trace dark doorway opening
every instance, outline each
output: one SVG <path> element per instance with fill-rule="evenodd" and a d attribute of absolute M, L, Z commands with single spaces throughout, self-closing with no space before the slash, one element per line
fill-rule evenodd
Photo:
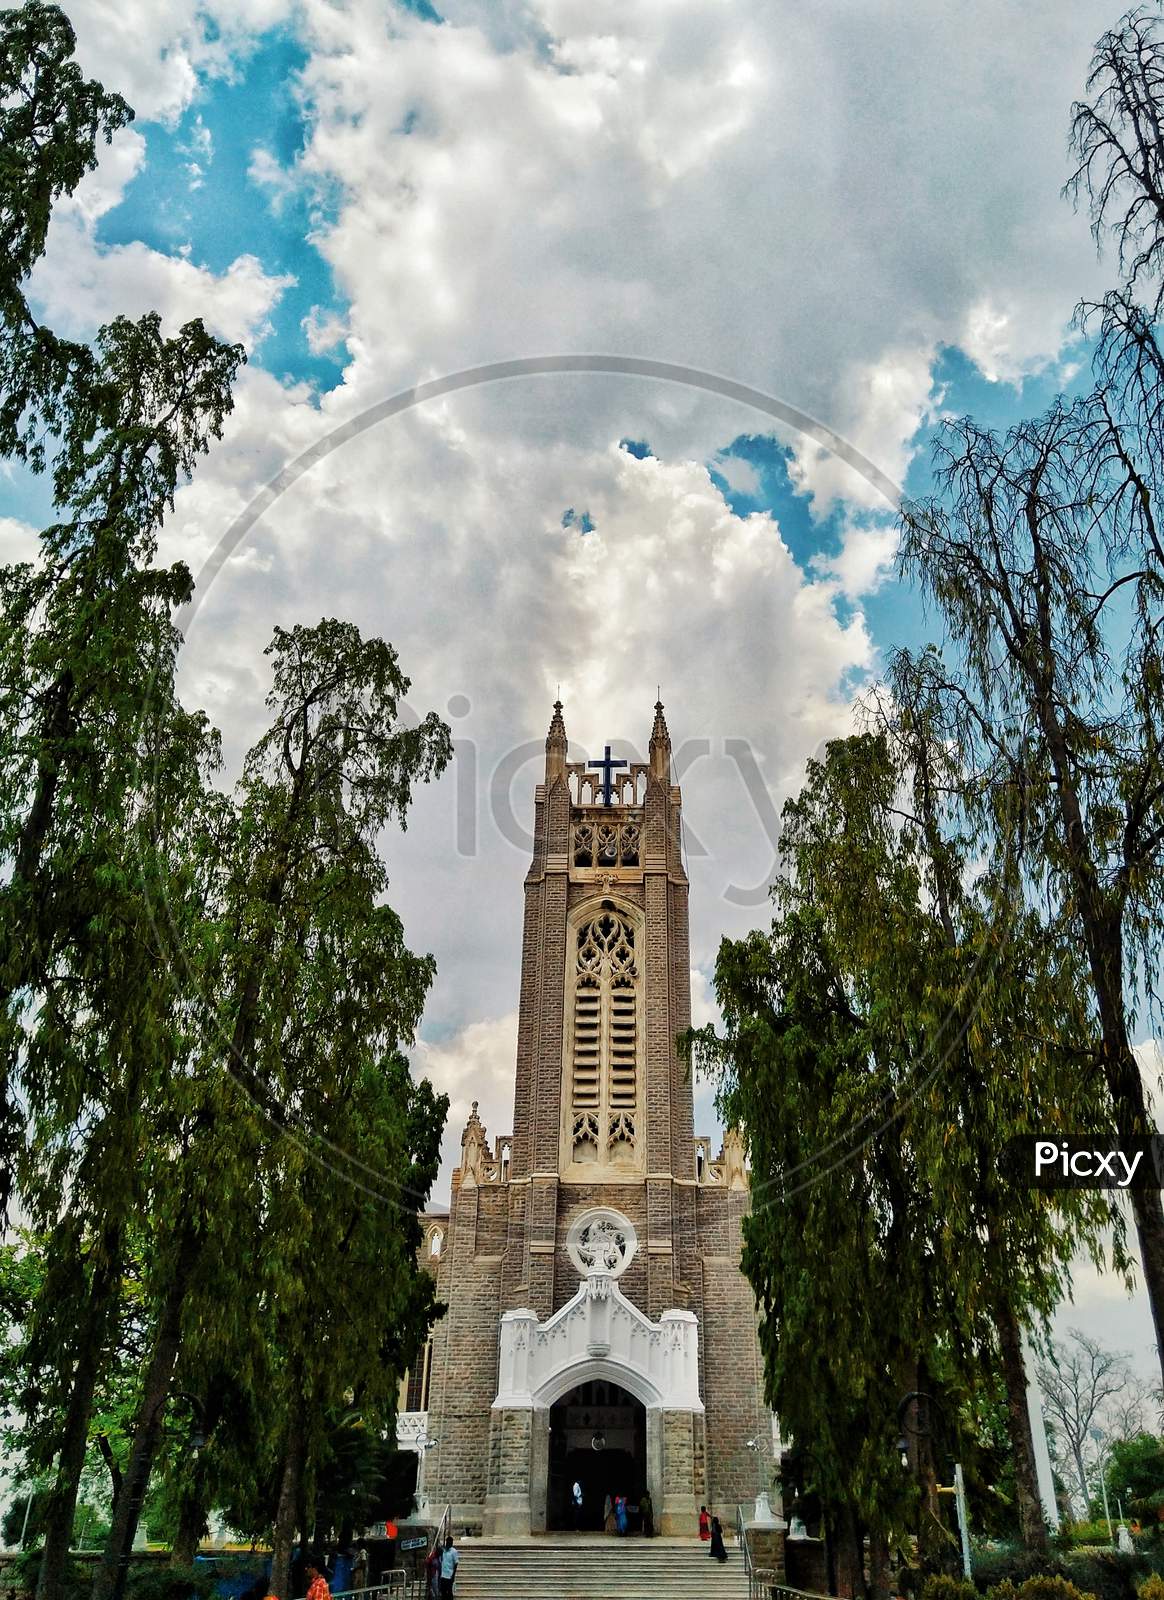
<path fill-rule="evenodd" d="M 623 1494 L 627 1499 L 629 1529 L 637 1532 L 640 1526 L 639 1501 L 646 1484 L 646 1415 L 644 1405 L 618 1384 L 599 1379 L 581 1384 L 560 1398 L 551 1408 L 550 1421 L 547 1527 L 554 1530 L 602 1531 L 607 1500 Z M 573 1487 L 576 1482 L 583 1491 L 580 1511 L 575 1509 Z"/>

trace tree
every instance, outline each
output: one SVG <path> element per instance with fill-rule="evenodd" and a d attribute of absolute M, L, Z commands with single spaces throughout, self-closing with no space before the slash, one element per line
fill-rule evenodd
<path fill-rule="evenodd" d="M 1144 542 L 1143 501 L 1122 498 L 1123 466 L 1096 453 L 1110 430 L 1097 404 L 1055 405 L 1042 420 L 1019 423 L 1002 439 L 964 418 L 946 425 L 934 449 L 939 495 L 902 509 L 901 567 L 936 601 L 960 659 L 953 669 L 932 649 L 911 665 L 926 681 L 944 731 L 961 749 L 967 770 L 963 791 L 997 852 L 1022 859 L 1006 889 L 1021 892 L 1032 909 L 1047 901 L 1086 954 L 1085 990 L 1098 1039 L 1077 1069 L 1106 1083 L 1115 1130 L 1123 1137 L 1146 1136 L 1152 1127 L 1131 1040 L 1137 997 L 1153 995 L 1152 953 L 1164 912 L 1164 769 L 1161 641 L 1156 611 L 1164 595 L 1164 566 Z M 1144 1273 L 1164 1363 L 1164 1212 L 1159 1191 L 1140 1189 L 1131 1195 Z M 1123 656 L 1118 674 L 1110 669 L 1113 649 Z M 1117 593 L 1122 596 L 1118 615 L 1107 611 Z"/>
<path fill-rule="evenodd" d="M 1048 1313 L 1064 1293 L 1068 1263 L 1079 1244 L 1096 1249 L 1111 1210 L 1093 1196 L 1058 1203 L 1010 1186 L 999 1171 L 998 1153 L 1013 1135 L 1042 1125 L 1069 1126 L 1104 1107 L 1080 1085 L 1075 1063 L 1091 1041 L 1073 993 L 1077 974 L 1060 941 L 1030 914 L 999 927 L 991 915 L 996 870 L 970 879 L 972 840 L 961 832 L 955 757 L 935 737 L 925 688 L 900 676 L 892 705 L 874 716 L 874 731 L 828 745 L 824 762 L 809 762 L 806 787 L 784 810 L 781 850 L 786 871 L 773 888 L 777 914 L 770 933 L 721 946 L 715 979 L 726 1035 L 695 1035 L 706 1061 L 721 1073 L 724 1114 L 744 1128 L 752 1154 L 754 1205 L 745 1232 L 744 1266 L 766 1311 L 763 1334 L 771 1399 L 794 1440 L 813 1451 L 825 1504 L 887 1536 L 898 1526 L 905 1501 L 894 1449 L 897 1404 L 910 1391 L 944 1393 L 950 1444 L 960 1412 L 992 1401 L 992 1372 L 1001 1364 L 1023 1537 L 1034 1548 L 1046 1546 L 1026 1400 L 1021 1328 Z M 940 1538 L 936 1504 L 935 1417 L 914 1427 L 909 1442 L 932 1545 Z M 830 1327 L 848 1326 L 852 1352 L 843 1388 L 829 1368 Z M 866 1477 L 852 1471 L 863 1452 L 874 1458 Z"/>
<path fill-rule="evenodd" d="M 166 337 L 156 316 L 111 322 L 91 346 L 59 340 L 31 317 L 22 286 L 43 249 L 52 203 L 95 165 L 97 144 L 130 119 L 125 103 L 84 79 L 72 56 L 74 36 L 60 11 L 34 2 L 0 18 L 0 132 L 6 153 L 0 180 L 0 232 L 7 246 L 0 290 L 0 450 L 49 475 L 60 522 L 43 532 L 38 559 L 0 572 L 0 851 L 12 866 L 0 893 L 0 1119 L 4 1120 L 2 1209 L 18 1157 L 23 1205 L 36 1222 L 54 1227 L 51 1285 L 56 1302 L 29 1334 L 71 1392 L 58 1435 L 38 1447 L 57 1460 L 38 1584 L 43 1598 L 55 1594 L 64 1569 L 98 1375 L 111 1334 L 128 1222 L 142 1205 L 142 1112 L 173 1067 L 175 992 L 156 934 L 155 904 L 183 898 L 171 872 L 174 841 L 181 838 L 215 748 L 203 720 L 180 710 L 172 691 L 177 639 L 169 617 L 191 592 L 187 568 L 153 566 L 158 529 L 175 491 L 221 428 L 242 351 L 214 341 L 197 321 Z M 27 1113 L 27 1139 L 20 1138 L 10 1092 L 14 1082 Z"/>
<path fill-rule="evenodd" d="M 214 1232 L 253 1239 L 259 1275 L 245 1315 L 269 1317 L 271 1401 L 266 1425 L 283 1433 L 273 1590 L 286 1600 L 287 1560 L 304 1476 L 311 1471 L 318 1420 L 336 1405 L 335 1384 L 367 1385 L 373 1407 L 387 1405 L 383 1391 L 396 1361 L 406 1365 L 434 1312 L 429 1283 L 407 1246 L 433 1175 L 444 1108 L 424 1086 L 412 1086 L 398 1052 L 414 1035 L 435 963 L 406 949 L 400 920 L 383 900 L 388 878 L 375 839 L 391 821 L 405 825 L 414 783 L 439 774 L 450 756 L 449 730 L 432 713 L 416 727 L 399 726 L 399 706 L 409 687 L 390 646 L 338 621 L 277 631 L 272 642 L 271 729 L 247 757 L 236 806 L 219 841 L 223 864 L 213 950 L 205 963 L 210 1081 L 219 1070 L 226 1084 L 208 1106 L 194 1106 L 167 1199 L 165 1247 L 152 1255 L 148 1283 L 155 1309 L 155 1334 L 142 1379 L 142 1398 L 110 1537 L 94 1582 L 94 1600 L 119 1597 L 183 1341 L 184 1319 L 198 1311 L 198 1345 L 214 1360 L 238 1336 L 234 1311 L 218 1322 L 225 1271 L 239 1294 L 237 1253 L 213 1249 Z M 324 1338 L 312 1272 L 339 1271 L 370 1249 L 378 1262 L 331 1338 Z M 241 1123 L 251 1140 L 240 1162 L 236 1129 Z M 384 1202 L 394 1209 L 390 1235 L 380 1225 Z M 224 1216 L 225 1197 L 237 1196 L 238 1217 Z M 222 1110 L 232 1119 L 230 1146 L 222 1137 Z M 389 1247 L 398 1259 L 394 1274 L 383 1269 Z M 222 1163 L 238 1176 L 223 1190 Z"/>
<path fill-rule="evenodd" d="M 1096 1455 L 1092 1435 L 1135 1382 L 1126 1355 L 1109 1351 L 1077 1329 L 1070 1329 L 1068 1342 L 1053 1342 L 1049 1359 L 1040 1363 L 1037 1374 L 1043 1400 L 1059 1442 L 1069 1456 L 1077 1480 L 1083 1516 L 1087 1514 L 1093 1494 L 1088 1470 Z"/>
<path fill-rule="evenodd" d="M 1099 1041 L 1093 1059 L 1079 1064 L 1106 1082 L 1117 1133 L 1132 1138 L 1153 1132 L 1131 1040 L 1138 1009 L 1155 1006 L 1155 953 L 1164 923 L 1164 726 L 1161 606 L 1164 601 L 1164 547 L 1156 519 L 1164 451 L 1164 359 L 1153 328 L 1160 301 L 1144 309 L 1134 295 L 1164 260 L 1164 208 L 1161 204 L 1164 49 L 1159 20 L 1143 9 L 1130 13 L 1097 44 L 1086 98 L 1073 108 L 1073 146 L 1078 161 L 1067 190 L 1088 197 L 1097 241 L 1114 234 L 1126 280 L 1097 306 L 1081 306 L 1080 317 L 1097 331 L 1094 391 L 998 435 L 965 418 L 947 423 L 934 446 L 936 495 L 902 507 L 901 571 L 934 599 L 958 659 L 949 667 L 933 652 L 926 664 L 934 694 L 945 702 L 945 731 L 961 745 L 981 823 L 1022 853 L 1023 873 L 1017 884 L 1031 904 L 1050 898 L 1086 954 L 1088 999 Z M 1143 1267 L 1164 1372 L 1164 1215 L 1159 1190 L 1142 1190 L 1131 1196 Z"/>
<path fill-rule="evenodd" d="M 1107 1488 L 1110 1499 L 1142 1516 L 1148 1511 L 1154 1516 L 1158 1507 L 1164 1503 L 1164 1439 L 1145 1431 L 1125 1438 L 1117 1438 L 1111 1447 L 1106 1469 Z"/>

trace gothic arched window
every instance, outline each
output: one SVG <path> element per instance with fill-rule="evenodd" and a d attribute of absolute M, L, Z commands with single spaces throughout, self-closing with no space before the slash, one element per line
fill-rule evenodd
<path fill-rule="evenodd" d="M 634 1159 L 638 1080 L 638 1022 L 640 971 L 634 923 L 606 901 L 597 914 L 578 925 L 573 934 L 570 1100 L 570 1138 L 573 1161 L 624 1164 Z"/>

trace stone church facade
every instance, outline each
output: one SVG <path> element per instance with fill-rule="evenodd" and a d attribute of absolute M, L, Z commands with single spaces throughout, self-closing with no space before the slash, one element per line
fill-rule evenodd
<path fill-rule="evenodd" d="M 546 743 L 545 779 L 535 792 L 535 846 L 526 881 L 513 1132 L 489 1139 L 474 1109 L 464 1132 L 448 1215 L 426 1218 L 425 1246 L 447 1311 L 436 1326 L 400 1422 L 422 1451 L 418 1492 L 432 1512 L 451 1504 L 458 1526 L 520 1535 L 573 1524 L 572 1484 L 583 1486 L 582 1525 L 599 1526 L 606 1494 L 625 1493 L 633 1504 L 649 1489 L 658 1531 L 690 1533 L 703 1503 L 727 1521 L 770 1480 L 773 1419 L 764 1404 L 754 1296 L 740 1270 L 741 1220 L 750 1205 L 741 1142 L 729 1132 L 717 1157 L 693 1129 L 692 1081 L 675 1042 L 689 1024 L 688 884 L 681 848 L 681 795 L 670 779 L 670 741 L 661 704 L 656 706 L 647 762 L 589 768 L 570 762 L 561 705 L 556 703 Z"/>

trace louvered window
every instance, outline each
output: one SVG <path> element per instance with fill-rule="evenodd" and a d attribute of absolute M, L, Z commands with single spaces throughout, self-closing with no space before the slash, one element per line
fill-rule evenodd
<path fill-rule="evenodd" d="M 571 1140 L 575 1162 L 622 1161 L 633 1160 L 638 1081 L 638 972 L 633 925 L 606 905 L 598 916 L 578 927 L 574 949 L 571 1087 Z"/>

